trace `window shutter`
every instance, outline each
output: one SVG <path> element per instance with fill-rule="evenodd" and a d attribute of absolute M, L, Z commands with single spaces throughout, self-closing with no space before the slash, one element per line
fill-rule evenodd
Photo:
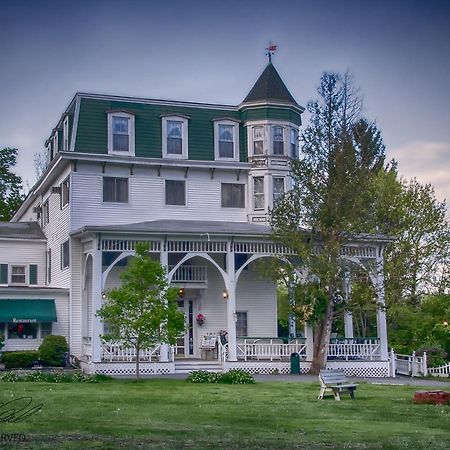
<path fill-rule="evenodd" d="M 32 264 L 32 265 L 29 266 L 29 284 L 32 285 L 37 285 L 37 265 Z"/>
<path fill-rule="evenodd" d="M 8 284 L 8 265 L 6 264 L 0 264 L 0 284 Z"/>

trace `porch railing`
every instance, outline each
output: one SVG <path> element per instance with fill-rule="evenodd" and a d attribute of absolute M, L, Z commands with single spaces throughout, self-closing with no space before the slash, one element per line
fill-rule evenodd
<path fill-rule="evenodd" d="M 174 283 L 207 283 L 207 267 L 203 265 L 181 265 L 175 272 L 173 276 L 171 281 Z M 170 271 L 176 266 L 169 266 L 169 271 Z"/>
<path fill-rule="evenodd" d="M 426 353 L 422 356 L 416 356 L 415 352 L 412 353 L 412 355 L 398 354 L 391 350 L 391 360 L 394 360 L 394 369 L 395 373 L 414 377 L 415 376 L 426 376 L 429 370 L 431 370 L 427 368 L 427 360 Z"/>
<path fill-rule="evenodd" d="M 342 342 L 334 342 L 329 344 L 328 351 L 328 360 L 376 360 L 381 358 L 381 347 L 378 339 L 346 339 Z"/>
<path fill-rule="evenodd" d="M 136 361 L 136 348 L 129 348 L 118 342 L 107 342 L 101 344 L 102 352 L 102 360 L 112 362 L 132 362 Z M 158 361 L 160 352 L 160 345 L 156 345 L 154 348 L 146 350 L 141 350 L 139 360 L 145 362 Z"/>
<path fill-rule="evenodd" d="M 83 355 L 85 360 L 90 361 L 92 358 L 92 345 L 91 338 L 89 337 L 83 337 L 82 342 L 82 353 Z"/>
<path fill-rule="evenodd" d="M 245 338 L 243 339 L 238 339 L 237 346 L 237 357 L 246 361 L 250 359 L 263 360 L 285 360 L 289 359 L 292 353 L 298 353 L 302 357 L 306 357 L 306 344 L 304 339 L 293 339 L 286 343 L 282 340 L 278 338 Z"/>

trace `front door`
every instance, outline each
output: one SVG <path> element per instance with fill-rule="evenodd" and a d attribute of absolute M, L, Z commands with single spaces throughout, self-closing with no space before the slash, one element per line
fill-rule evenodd
<path fill-rule="evenodd" d="M 185 317 L 185 322 L 187 329 L 186 334 L 177 339 L 177 342 L 175 348 L 175 356 L 181 358 L 188 358 L 194 356 L 194 312 L 194 304 L 193 300 L 179 299 L 178 304 L 179 310 L 183 312 Z"/>

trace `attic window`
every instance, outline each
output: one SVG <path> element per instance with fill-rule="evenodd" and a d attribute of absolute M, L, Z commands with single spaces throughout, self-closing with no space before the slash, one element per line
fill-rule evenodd
<path fill-rule="evenodd" d="M 253 154 L 256 155 L 260 155 L 264 154 L 264 127 L 262 126 L 255 126 L 253 129 Z"/>
<path fill-rule="evenodd" d="M 217 160 L 226 160 L 239 161 L 239 124 L 237 121 L 229 120 L 214 120 L 214 136 L 215 158 Z"/>
<path fill-rule="evenodd" d="M 188 119 L 184 116 L 162 116 L 162 153 L 164 158 L 188 159 Z"/>
<path fill-rule="evenodd" d="M 108 112 L 108 153 L 121 155 L 134 156 L 135 150 L 135 138 L 134 115 L 126 112 Z"/>

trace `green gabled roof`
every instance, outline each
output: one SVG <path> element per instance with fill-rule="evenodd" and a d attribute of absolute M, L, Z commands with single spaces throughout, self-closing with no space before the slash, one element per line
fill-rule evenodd
<path fill-rule="evenodd" d="M 291 103 L 298 107 L 297 103 L 289 91 L 275 68 L 271 62 L 269 62 L 265 69 L 256 82 L 242 103 L 246 103 L 258 101 L 278 101 Z"/>

